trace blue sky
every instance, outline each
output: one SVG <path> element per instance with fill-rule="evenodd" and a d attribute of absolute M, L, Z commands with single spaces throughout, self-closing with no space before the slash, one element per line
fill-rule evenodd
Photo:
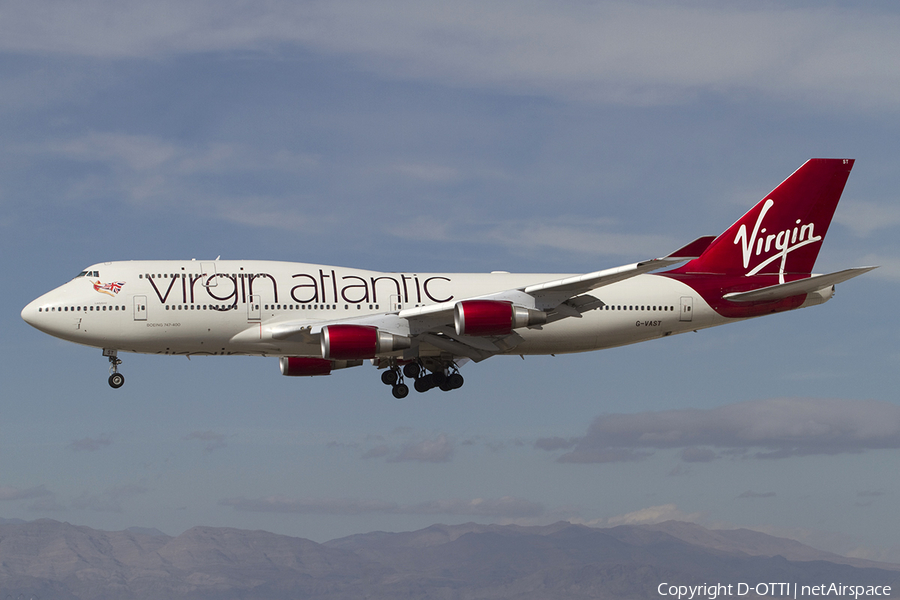
<path fill-rule="evenodd" d="M 48 517 L 105 529 L 147 525 L 175 535 L 196 524 L 257 528 L 322 540 L 370 530 L 408 530 L 439 522 L 544 523 L 562 519 L 601 525 L 679 518 L 709 526 L 752 527 L 860 556 L 900 561 L 895 516 L 900 439 L 896 297 L 900 280 L 898 180 L 900 15 L 892 3 L 780 3 L 530 2 L 111 2 L 7 2 L 0 11 L 0 239 L 11 291 L 0 299 L 3 397 L 0 425 L 0 517 Z M 383 270 L 589 272 L 663 254 L 700 235 L 719 233 L 808 158 L 818 156 L 858 159 L 817 266 L 822 272 L 875 263 L 882 268 L 843 285 L 825 306 L 625 348 L 567 357 L 498 358 L 464 368 L 466 387 L 394 400 L 371 366 L 302 381 L 279 376 L 276 359 L 123 356 L 127 386 L 111 391 L 100 351 L 61 342 L 31 329 L 18 317 L 24 304 L 96 262 L 127 259 L 252 258 L 316 262 Z M 657 427 L 683 435 L 665 448 L 622 434 Z M 591 450 L 592 462 L 571 461 L 576 449 Z"/>

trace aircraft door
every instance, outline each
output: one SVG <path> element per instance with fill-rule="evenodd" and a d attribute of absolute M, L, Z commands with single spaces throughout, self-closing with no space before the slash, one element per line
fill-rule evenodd
<path fill-rule="evenodd" d="M 390 309 L 392 312 L 401 310 L 402 306 L 400 303 L 400 296 L 393 293 L 390 297 Z"/>
<path fill-rule="evenodd" d="M 692 321 L 692 297 L 688 296 L 680 297 L 680 314 L 679 321 Z"/>
<path fill-rule="evenodd" d="M 135 321 L 147 321 L 147 297 L 142 295 L 133 296 L 134 318 Z"/>
<path fill-rule="evenodd" d="M 261 320 L 261 295 L 252 295 L 249 297 L 248 310 L 248 321 L 256 322 Z"/>

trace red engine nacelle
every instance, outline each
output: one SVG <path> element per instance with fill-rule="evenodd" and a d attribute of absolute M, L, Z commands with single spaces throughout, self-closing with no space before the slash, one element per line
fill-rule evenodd
<path fill-rule="evenodd" d="M 470 300 L 457 303 L 455 309 L 454 322 L 457 335 L 489 336 L 510 334 L 513 329 L 546 323 L 547 315 L 543 311 L 517 306 L 505 301 L 483 300 Z"/>
<path fill-rule="evenodd" d="M 282 375 L 289 376 L 312 376 L 329 375 L 332 369 L 332 361 L 320 358 L 310 357 L 281 357 L 280 362 L 280 368 Z"/>
<path fill-rule="evenodd" d="M 359 366 L 363 364 L 363 360 L 331 360 L 314 357 L 280 357 L 280 369 L 282 374 L 286 376 L 314 376 L 329 375 L 332 370 L 351 367 Z"/>
<path fill-rule="evenodd" d="M 350 325 L 329 325 L 322 328 L 320 336 L 322 357 L 326 359 L 339 359 L 348 360 L 373 358 L 378 354 L 409 348 L 411 344 L 410 338 L 389 333 L 372 326 Z"/>

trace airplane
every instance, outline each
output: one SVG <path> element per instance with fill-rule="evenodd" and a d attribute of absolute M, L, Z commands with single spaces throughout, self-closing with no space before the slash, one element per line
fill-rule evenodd
<path fill-rule="evenodd" d="M 28 324 L 54 337 L 101 349 L 110 364 L 109 386 L 119 389 L 124 383 L 118 352 L 176 355 L 254 355 L 278 357 L 281 374 L 288 376 L 322 376 L 369 361 L 382 371 L 381 379 L 398 399 L 409 395 L 408 379 L 418 392 L 456 389 L 464 385 L 459 366 L 498 355 L 539 355 L 584 352 L 631 344 L 824 303 L 833 296 L 836 285 L 877 267 L 858 267 L 827 274 L 811 273 L 854 161 L 850 159 L 810 159 L 719 236 L 702 237 L 666 256 L 585 274 L 444 273 L 382 272 L 305 263 L 247 260 L 187 260 L 103 262 L 85 268 L 76 278 L 30 302 L 20 314 Z"/>

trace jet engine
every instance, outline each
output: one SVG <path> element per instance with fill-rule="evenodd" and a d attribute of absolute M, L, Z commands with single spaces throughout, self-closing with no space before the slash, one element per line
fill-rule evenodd
<path fill-rule="evenodd" d="M 320 336 L 322 357 L 328 359 L 348 360 L 373 358 L 378 354 L 409 348 L 412 342 L 408 337 L 397 335 L 384 331 L 372 326 L 350 325 L 329 325 L 322 328 Z"/>
<path fill-rule="evenodd" d="M 358 366 L 362 365 L 363 360 L 331 360 L 313 357 L 280 357 L 280 368 L 282 375 L 289 376 L 312 376 L 329 375 L 333 369 L 337 369 Z"/>
<path fill-rule="evenodd" d="M 454 322 L 457 335 L 489 336 L 509 334 L 513 329 L 547 323 L 547 314 L 543 311 L 517 306 L 505 301 L 483 300 L 468 300 L 457 303 L 455 307 Z"/>

